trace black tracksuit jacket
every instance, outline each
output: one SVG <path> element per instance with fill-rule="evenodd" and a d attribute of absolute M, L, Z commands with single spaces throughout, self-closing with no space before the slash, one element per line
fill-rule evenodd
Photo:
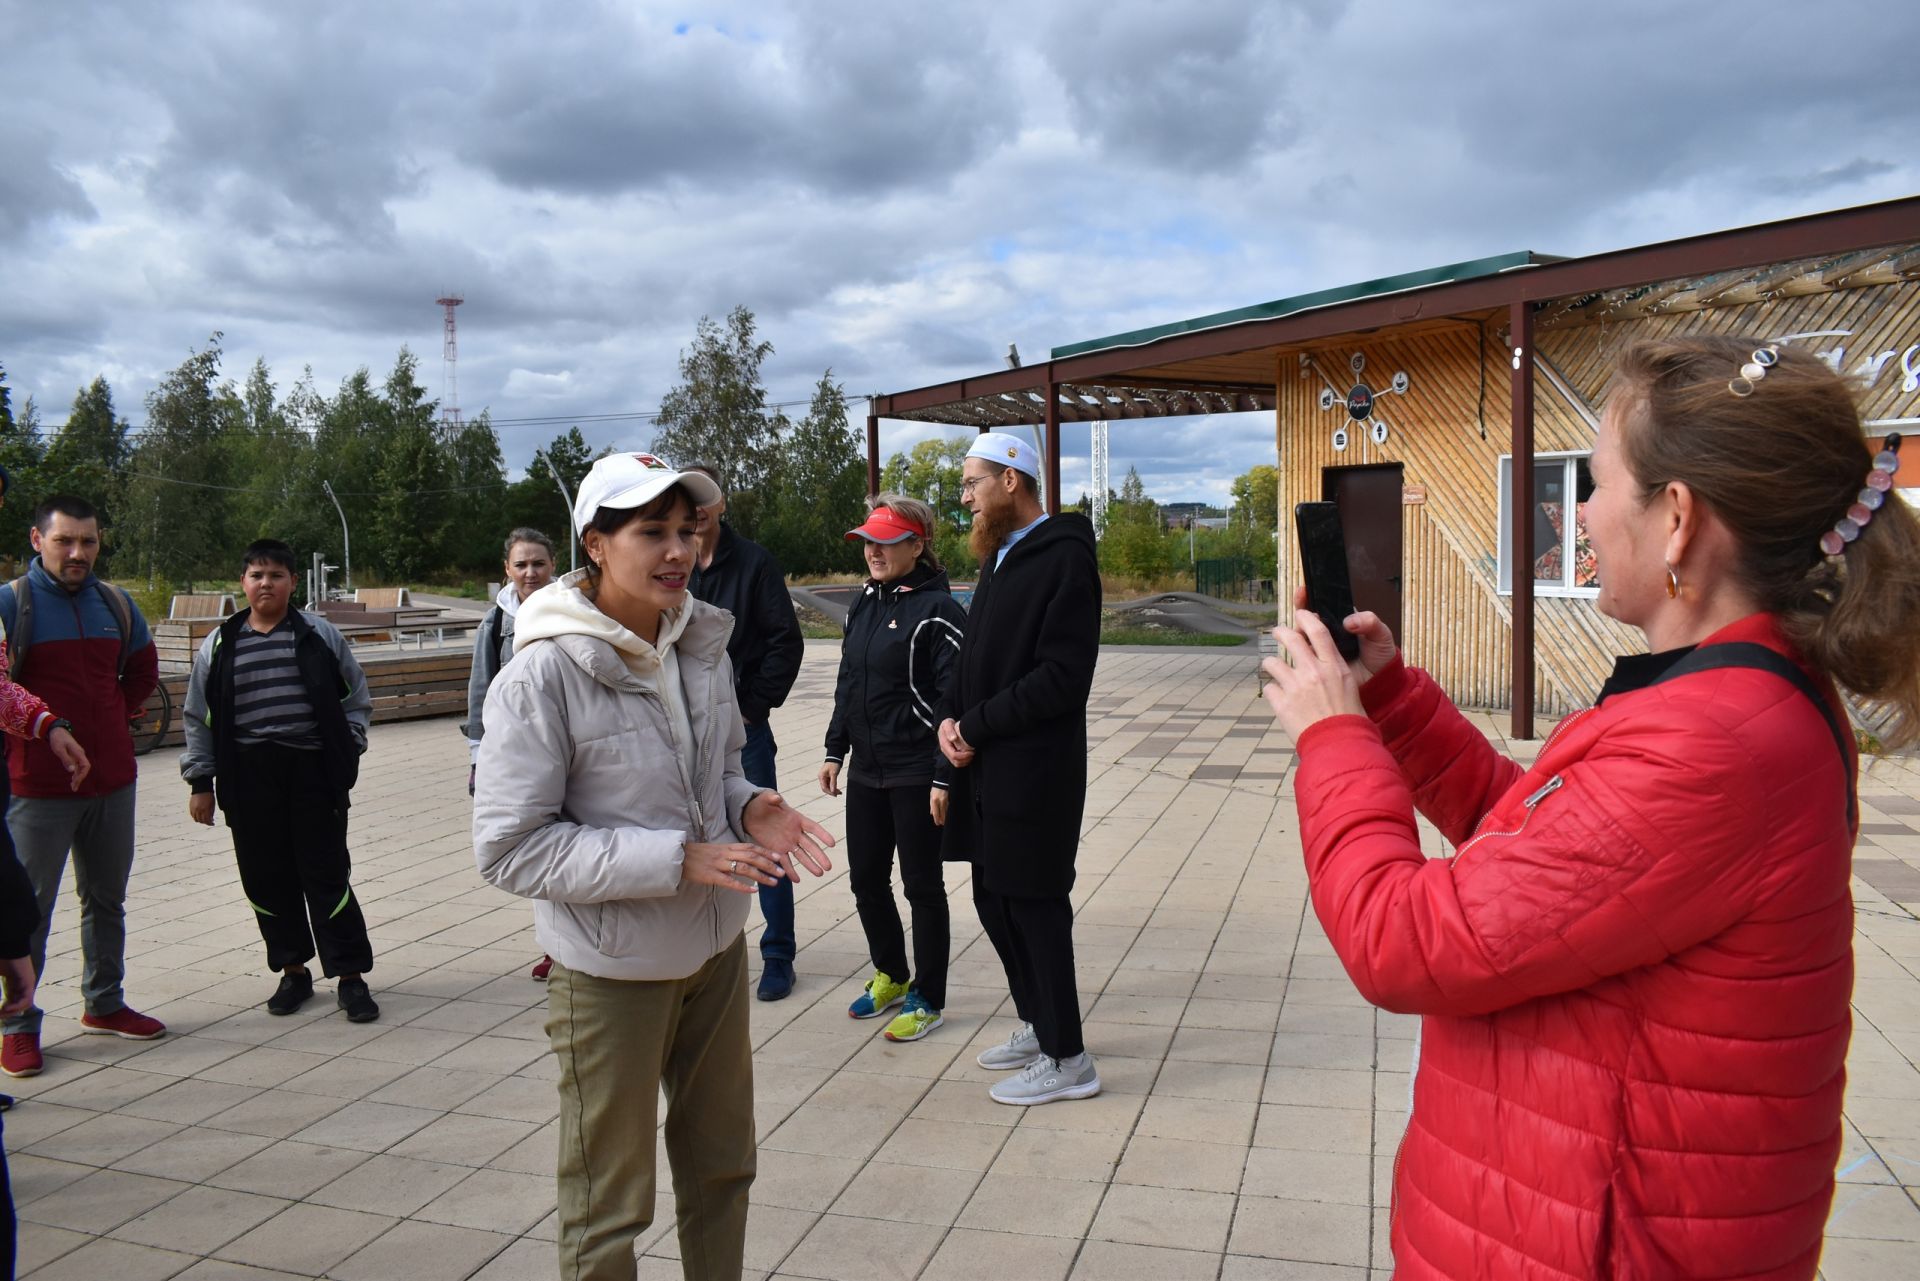
<path fill-rule="evenodd" d="M 836 686 L 834 707 L 825 742 L 826 760 L 842 764 L 852 750 L 848 780 L 870 787 L 947 786 L 951 769 L 937 747 L 938 710 L 951 681 L 966 622 L 966 613 L 952 595 L 946 572 L 917 567 L 901 579 L 885 585 L 869 581 L 849 612 Z"/>

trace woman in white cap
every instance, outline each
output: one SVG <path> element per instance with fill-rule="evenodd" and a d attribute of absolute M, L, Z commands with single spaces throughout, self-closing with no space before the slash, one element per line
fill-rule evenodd
<path fill-rule="evenodd" d="M 560 1068 L 558 1243 L 562 1275 L 584 1281 L 635 1277 L 634 1240 L 653 1222 L 657 1107 L 662 1087 L 671 1100 L 665 1126 L 683 1271 L 688 1278 L 736 1278 L 741 1274 L 749 1188 L 755 1172 L 755 1133 L 743 925 L 756 887 L 806 869 L 824 875 L 832 838 L 773 793 L 746 782 L 738 758 L 744 736 L 725 649 L 732 620 L 685 591 L 694 552 L 695 507 L 719 500 L 714 483 L 643 453 L 599 459 L 581 485 L 573 516 L 591 563 L 523 604 L 516 622 L 517 650 L 486 695 L 474 822 L 476 861 L 488 882 L 535 901 L 537 936 L 552 958 L 547 1031 Z"/>
<path fill-rule="evenodd" d="M 944 823 L 951 767 L 937 748 L 935 711 L 949 688 L 966 618 L 932 549 L 934 514 L 925 503 L 887 493 L 872 500 L 868 519 L 845 538 L 862 542 L 870 579 L 849 612 L 819 785 L 824 793 L 839 796 L 843 765 L 846 771 L 848 875 L 876 973 L 849 1008 L 851 1018 L 872 1019 L 903 1005 L 883 1034 L 892 1041 L 917 1041 L 942 1024 L 951 931 L 938 825 Z M 913 923 L 914 955 L 912 971 L 890 879 L 895 847 Z"/>

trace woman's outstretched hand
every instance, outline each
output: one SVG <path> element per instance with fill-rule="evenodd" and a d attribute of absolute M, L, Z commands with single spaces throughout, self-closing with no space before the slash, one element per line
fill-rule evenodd
<path fill-rule="evenodd" d="M 790 860 L 796 860 L 815 876 L 825 876 L 833 866 L 825 850 L 837 842 L 826 829 L 789 806 L 777 792 L 764 791 L 755 795 L 743 813 L 743 826 L 748 837 L 784 861 L 783 874 L 795 881 L 799 880 L 798 872 Z"/>
<path fill-rule="evenodd" d="M 683 847 L 682 880 L 748 893 L 755 893 L 760 885 L 774 885 L 788 875 L 784 860 L 757 845 L 738 843 L 707 843 L 689 842 Z"/>
<path fill-rule="evenodd" d="M 1303 608 L 1295 611 L 1295 627 L 1276 627 L 1272 633 L 1282 653 L 1263 661 L 1262 668 L 1269 680 L 1262 690 L 1283 728 L 1296 743 L 1308 727 L 1333 716 L 1365 713 L 1359 697 L 1360 671 L 1369 655 L 1368 638 L 1363 637 L 1360 656 L 1351 664 L 1341 656 L 1329 631 L 1317 614 Z M 1374 623 L 1380 633 L 1388 632 L 1375 618 Z M 1362 616 L 1348 618 L 1349 625 Z"/>

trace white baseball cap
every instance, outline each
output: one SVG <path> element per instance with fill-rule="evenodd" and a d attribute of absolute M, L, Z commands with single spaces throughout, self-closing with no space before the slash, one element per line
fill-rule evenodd
<path fill-rule="evenodd" d="M 709 476 L 697 471 L 680 472 L 665 460 L 651 453 L 615 453 L 597 460 L 579 486 L 572 514 L 576 532 L 582 534 L 601 508 L 629 509 L 644 506 L 677 484 L 685 487 L 698 507 L 706 507 L 720 502 L 724 494 Z"/>
<path fill-rule="evenodd" d="M 978 458 L 1021 471 L 1036 480 L 1040 479 L 1040 463 L 1038 453 L 1026 440 L 1008 433 L 987 432 L 980 435 L 968 451 L 965 457 Z"/>

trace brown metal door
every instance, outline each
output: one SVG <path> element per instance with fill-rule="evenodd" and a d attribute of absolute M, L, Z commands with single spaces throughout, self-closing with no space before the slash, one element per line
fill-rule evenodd
<path fill-rule="evenodd" d="M 1403 470 L 1400 464 L 1323 469 L 1323 497 L 1338 504 L 1348 555 L 1355 609 L 1375 612 L 1390 628 L 1395 638 L 1404 645 L 1406 639 L 1402 634 L 1402 585 L 1403 561 L 1402 498 Z"/>

